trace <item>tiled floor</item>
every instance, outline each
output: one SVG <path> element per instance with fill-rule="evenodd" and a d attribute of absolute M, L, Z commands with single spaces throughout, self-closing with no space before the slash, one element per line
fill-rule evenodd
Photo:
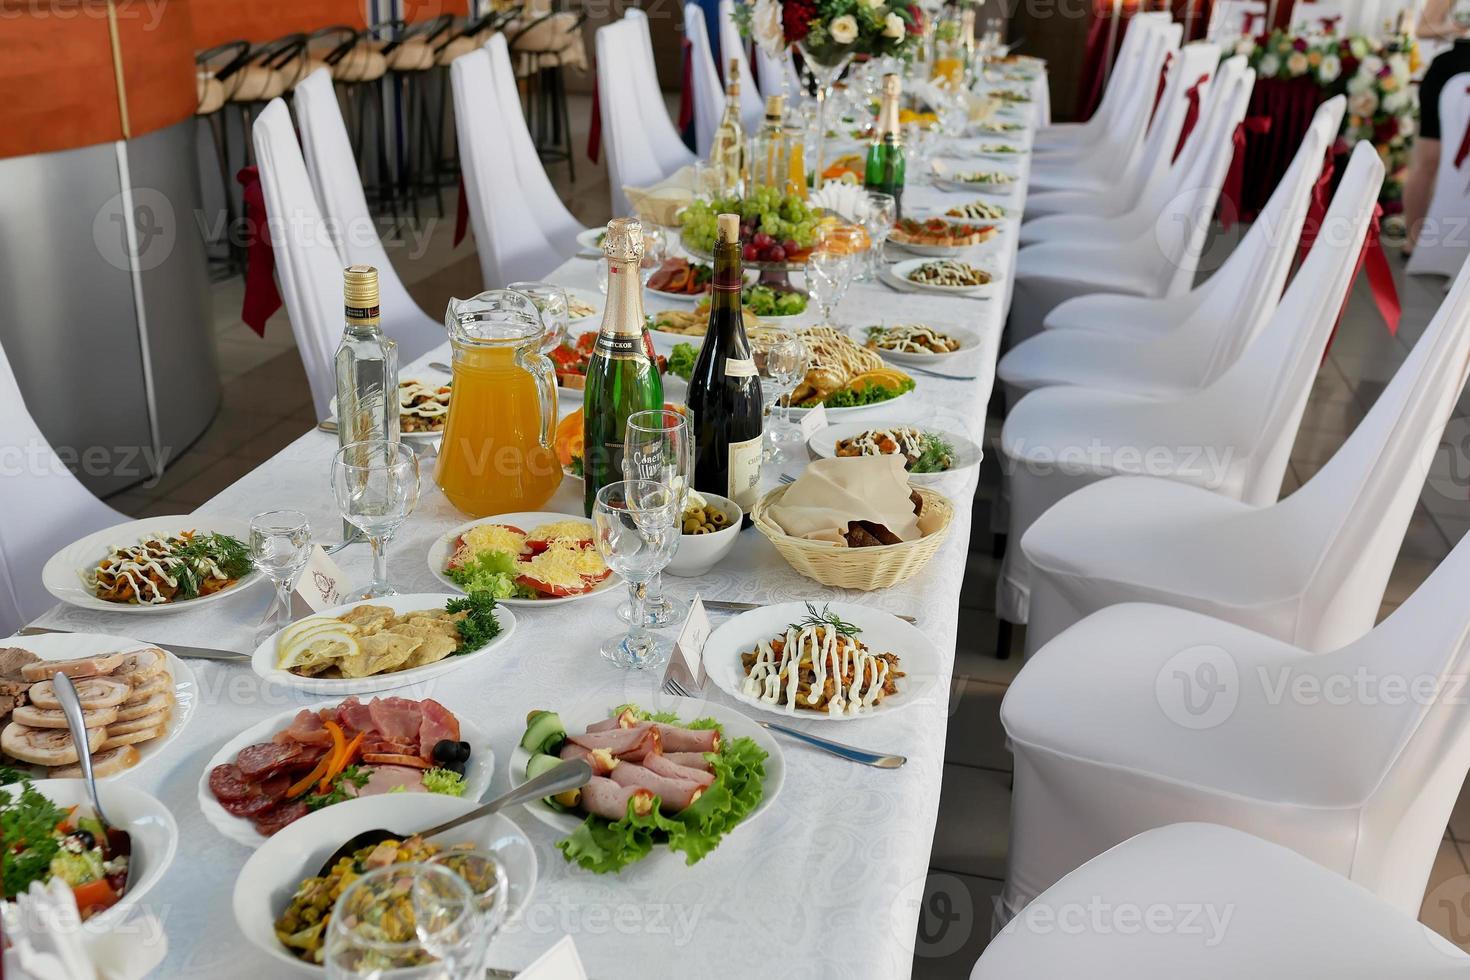
<path fill-rule="evenodd" d="M 976 503 L 972 551 L 964 586 L 941 805 L 916 948 L 914 975 L 923 978 L 966 977 L 988 936 L 992 904 L 1004 875 L 1009 823 L 1010 759 L 997 713 L 1007 686 L 1019 667 L 1020 630 L 1012 641 L 1018 655 L 1004 661 L 995 659 L 994 583 L 998 563 L 991 557 L 988 509 L 996 474 L 990 471 Z M 221 412 L 199 442 L 181 455 L 156 486 L 125 491 L 109 502 L 135 516 L 188 511 L 279 450 L 316 421 L 284 311 L 269 321 L 264 338 L 255 337 L 238 319 L 242 285 L 237 279 L 217 284 L 214 297 L 225 396 Z M 1360 281 L 1330 355 L 1319 371 L 1283 486 L 1287 494 L 1318 471 L 1371 406 L 1443 299 L 1440 280 L 1404 278 L 1400 260 L 1392 256 L 1405 309 L 1400 335 L 1389 337 Z M 1381 610 L 1385 615 L 1418 586 L 1470 526 L 1465 434 L 1470 431 L 1470 397 L 1463 398 L 1411 524 Z M 450 296 L 466 296 L 483 288 L 471 241 L 452 247 L 453 194 L 446 194 L 447 219 L 425 210 L 424 224 L 387 243 L 390 257 L 418 303 L 427 311 L 440 311 Z M 1453 909 L 1470 906 L 1470 797 L 1458 807 L 1440 849 L 1421 918 L 1469 950 L 1470 940 Z M 567 180 L 565 164 L 551 168 L 553 180 L 575 214 L 587 225 L 599 224 L 608 218 L 606 170 L 580 158 L 576 183 Z M 589 101 L 573 96 L 574 145 L 584 145 Z"/>

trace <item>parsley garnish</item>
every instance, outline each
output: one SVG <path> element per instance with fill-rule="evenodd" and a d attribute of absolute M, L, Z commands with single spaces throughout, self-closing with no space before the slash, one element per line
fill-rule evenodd
<path fill-rule="evenodd" d="M 13 896 L 24 892 L 33 881 L 44 881 L 48 874 L 51 860 L 59 852 L 59 836 L 55 832 L 57 827 L 66 817 L 66 811 L 53 803 L 33 787 L 29 779 L 21 779 L 18 799 L 11 791 L 0 790 L 0 846 L 3 850 L 3 895 Z"/>
<path fill-rule="evenodd" d="M 310 810 L 314 811 L 346 800 L 355 798 L 356 794 L 347 792 L 348 785 L 360 790 L 370 781 L 370 773 L 355 765 L 345 767 L 334 779 L 327 793 L 319 793 L 306 796 L 303 801 Z"/>
<path fill-rule="evenodd" d="M 466 612 L 467 616 L 457 624 L 462 643 L 457 653 L 467 653 L 485 646 L 501 632 L 501 627 L 494 613 L 496 601 L 492 595 L 483 591 L 474 591 L 461 598 L 450 599 L 446 604 L 446 611 L 451 613 Z"/>

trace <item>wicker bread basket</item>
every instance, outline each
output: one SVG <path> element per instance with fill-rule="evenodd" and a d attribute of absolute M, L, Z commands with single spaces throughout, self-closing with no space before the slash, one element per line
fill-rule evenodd
<path fill-rule="evenodd" d="M 787 535 L 769 516 L 770 508 L 777 504 L 788 488 L 784 485 L 764 494 L 751 513 L 753 523 L 773 544 L 781 555 L 795 570 L 828 586 L 869 591 L 886 588 L 912 577 L 932 559 L 946 538 L 953 517 L 953 507 L 948 499 L 930 488 L 911 486 L 923 499 L 922 513 L 926 524 L 937 519 L 939 523 L 931 532 L 916 540 L 897 544 L 862 548 L 849 548 Z"/>

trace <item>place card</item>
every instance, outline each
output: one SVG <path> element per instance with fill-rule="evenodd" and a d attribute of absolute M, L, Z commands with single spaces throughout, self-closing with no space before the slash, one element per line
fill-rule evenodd
<path fill-rule="evenodd" d="M 800 421 L 799 426 L 803 441 L 809 440 L 813 435 L 828 424 L 825 405 L 819 404 L 806 412 Z"/>
<path fill-rule="evenodd" d="M 701 597 L 696 594 L 676 640 L 664 680 L 674 679 L 684 690 L 692 693 L 702 690 L 706 677 L 706 672 L 702 662 L 703 650 L 711 632 L 711 623 Z"/>
<path fill-rule="evenodd" d="M 571 936 L 565 936 L 518 975 L 518 980 L 588 980 L 588 976 Z"/>
<path fill-rule="evenodd" d="M 291 602 L 293 619 L 314 614 L 342 604 L 344 590 L 347 586 L 346 576 L 321 545 L 316 545 L 292 593 Z"/>

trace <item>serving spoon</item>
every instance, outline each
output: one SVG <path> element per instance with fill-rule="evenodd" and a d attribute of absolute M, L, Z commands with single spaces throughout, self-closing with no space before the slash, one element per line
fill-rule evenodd
<path fill-rule="evenodd" d="M 340 859 L 351 856 L 365 847 L 374 846 L 386 840 L 403 840 L 414 835 L 427 839 L 510 806 L 543 798 L 586 785 L 594 774 L 589 763 L 582 759 L 566 760 L 556 767 L 501 796 L 441 824 L 415 833 L 405 834 L 379 828 L 366 830 L 355 835 L 334 851 L 317 873 L 317 877 L 326 877 Z"/>
<path fill-rule="evenodd" d="M 131 835 L 120 827 L 106 815 L 97 788 L 92 765 L 92 755 L 84 721 L 83 710 L 73 682 L 66 674 L 58 671 L 53 675 L 52 685 L 66 717 L 73 741 L 77 749 L 78 761 L 92 801 L 94 811 L 106 834 L 108 853 L 129 857 L 121 895 L 126 895 L 132 883 L 135 865 L 132 854 Z"/>

